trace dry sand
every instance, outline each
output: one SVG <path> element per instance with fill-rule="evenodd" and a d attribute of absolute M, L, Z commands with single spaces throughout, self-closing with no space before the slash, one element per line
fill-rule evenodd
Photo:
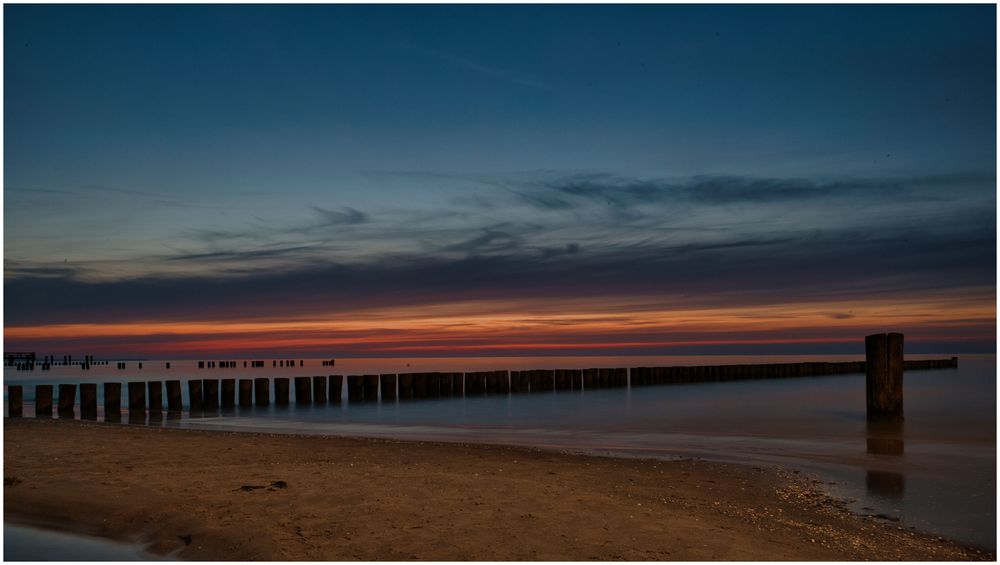
<path fill-rule="evenodd" d="M 146 544 L 150 552 L 197 560 L 705 560 L 993 560 L 992 555 L 878 520 L 856 516 L 819 490 L 818 481 L 780 469 L 690 461 L 671 462 L 584 456 L 523 448 L 360 439 L 193 431 L 76 422 L 4 419 L 5 522 L 42 525 Z"/>

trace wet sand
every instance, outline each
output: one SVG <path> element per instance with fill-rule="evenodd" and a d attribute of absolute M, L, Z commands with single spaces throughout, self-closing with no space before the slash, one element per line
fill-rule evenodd
<path fill-rule="evenodd" d="M 164 429 L 52 420 L 4 419 L 4 522 L 37 525 L 144 544 L 151 553 L 195 560 L 855 560 L 994 560 L 993 555 L 875 518 L 856 516 L 823 492 L 820 482 L 790 470 L 685 460 L 673 462 L 581 456 L 527 448 Z"/>

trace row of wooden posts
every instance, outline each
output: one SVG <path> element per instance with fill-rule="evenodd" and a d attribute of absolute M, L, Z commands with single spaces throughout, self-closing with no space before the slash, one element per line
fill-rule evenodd
<path fill-rule="evenodd" d="M 757 379 L 801 377 L 866 372 L 866 361 L 852 362 L 760 364 L 709 366 L 687 366 L 550 370 L 410 373 L 371 375 L 352 375 L 345 377 L 348 402 L 388 401 L 443 397 L 611 388 Z M 240 407 L 270 406 L 273 387 L 274 405 L 289 405 L 291 379 L 280 377 L 247 379 L 193 379 L 187 381 L 189 408 L 192 412 Z M 296 404 L 341 403 L 345 376 L 340 375 L 294 377 L 295 399 Z M 61 415 L 73 415 L 78 389 L 81 418 L 97 419 L 97 383 L 59 385 L 58 410 Z M 163 412 L 164 383 L 160 381 L 127 382 L 129 412 Z M 103 382 L 105 416 L 112 418 L 122 410 L 122 382 Z M 53 385 L 35 385 L 35 414 L 44 417 L 53 415 Z M 182 380 L 166 380 L 165 385 L 167 410 L 171 412 L 183 411 Z M 957 367 L 957 356 L 950 359 L 904 361 L 901 368 L 911 370 Z M 23 391 L 21 385 L 8 386 L 9 415 L 14 418 L 22 415 Z M 886 353 L 879 349 L 872 354 L 885 357 Z M 873 393 L 869 384 L 869 401 Z"/>

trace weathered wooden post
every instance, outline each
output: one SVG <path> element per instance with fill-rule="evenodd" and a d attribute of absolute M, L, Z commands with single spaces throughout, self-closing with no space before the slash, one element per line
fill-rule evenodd
<path fill-rule="evenodd" d="M 328 398 L 327 387 L 327 376 L 312 376 L 313 401 L 316 403 L 326 403 Z"/>
<path fill-rule="evenodd" d="M 254 394 L 256 407 L 267 407 L 270 403 L 270 383 L 268 378 L 262 378 L 254 378 Z"/>
<path fill-rule="evenodd" d="M 452 395 L 463 396 L 463 390 L 464 374 L 459 372 L 450 372 L 451 386 Z"/>
<path fill-rule="evenodd" d="M 205 379 L 202 384 L 203 394 L 203 404 L 202 406 L 204 410 L 214 411 L 219 408 L 219 383 L 218 379 Z"/>
<path fill-rule="evenodd" d="M 116 422 L 121 420 L 121 382 L 104 382 L 104 415 L 105 421 Z"/>
<path fill-rule="evenodd" d="M 364 375 L 363 388 L 363 397 L 365 401 L 374 402 L 378 400 L 379 375 Z"/>
<path fill-rule="evenodd" d="M 183 411 L 182 389 L 180 380 L 168 380 L 166 383 L 168 412 L 177 413 Z"/>
<path fill-rule="evenodd" d="M 59 384 L 58 413 L 60 418 L 68 418 L 72 419 L 74 416 L 74 408 L 76 396 L 76 390 L 77 386 L 74 384 Z"/>
<path fill-rule="evenodd" d="M 380 377 L 380 385 L 381 397 L 383 402 L 394 401 L 396 397 L 396 374 L 382 374 Z"/>
<path fill-rule="evenodd" d="M 146 382 L 129 382 L 127 387 L 128 393 L 128 406 L 130 412 L 145 412 L 146 408 L 146 400 L 145 396 L 146 386 Z"/>
<path fill-rule="evenodd" d="M 329 375 L 329 399 L 331 403 L 339 404 L 342 402 L 343 386 L 343 375 Z"/>
<path fill-rule="evenodd" d="M 413 391 L 412 374 L 404 373 L 397 375 L 398 391 L 398 396 L 401 400 L 413 398 Z"/>
<path fill-rule="evenodd" d="M 97 387 L 96 383 L 82 383 L 80 386 L 80 397 L 81 419 L 93 420 L 97 420 Z"/>
<path fill-rule="evenodd" d="M 289 403 L 290 389 L 290 382 L 288 377 L 279 377 L 274 379 L 275 401 L 275 406 L 287 406 Z"/>
<path fill-rule="evenodd" d="M 12 385 L 8 387 L 8 413 L 9 417 L 22 417 L 23 413 L 23 389 L 21 385 Z"/>
<path fill-rule="evenodd" d="M 163 408 L 162 395 L 163 384 L 159 381 L 149 381 L 147 384 L 147 393 L 149 410 L 154 413 L 161 412 Z"/>
<path fill-rule="evenodd" d="M 903 355 L 904 335 L 897 333 L 869 335 L 865 337 L 867 414 L 868 420 L 903 421 Z"/>
<path fill-rule="evenodd" d="M 427 373 L 412 373 L 413 391 L 413 398 L 425 398 L 427 395 Z"/>
<path fill-rule="evenodd" d="M 349 402 L 359 402 L 363 400 L 363 377 L 360 375 L 347 375 L 347 392 Z"/>
<path fill-rule="evenodd" d="M 223 409 L 233 409 L 236 404 L 236 380 L 232 378 L 221 379 L 221 405 Z"/>
<path fill-rule="evenodd" d="M 202 380 L 188 380 L 189 398 L 189 410 L 192 412 L 199 412 L 203 410 L 203 399 Z"/>
<path fill-rule="evenodd" d="M 312 389 L 310 376 L 300 376 L 295 378 L 295 388 L 296 404 L 312 404 Z"/>
<path fill-rule="evenodd" d="M 239 406 L 245 408 L 253 406 L 253 379 L 240 379 L 239 382 L 239 399 L 238 397 Z"/>
<path fill-rule="evenodd" d="M 52 414 L 52 405 L 53 389 L 52 385 L 35 385 L 35 413 L 36 417 L 47 417 L 51 418 Z"/>

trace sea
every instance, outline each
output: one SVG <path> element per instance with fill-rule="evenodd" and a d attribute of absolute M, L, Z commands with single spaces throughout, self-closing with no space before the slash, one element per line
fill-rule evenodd
<path fill-rule="evenodd" d="M 296 405 L 292 386 L 290 407 L 256 407 L 174 417 L 128 414 L 124 389 L 122 424 L 212 430 L 366 437 L 514 445 L 604 456 L 673 459 L 693 458 L 750 465 L 777 465 L 812 476 L 831 495 L 844 500 L 851 510 L 898 526 L 962 541 L 996 553 L 996 462 L 997 364 L 995 355 L 961 355 L 957 369 L 911 371 L 904 374 L 904 423 L 873 425 L 866 421 L 865 376 L 860 374 L 482 396 L 357 403 L 332 404 Z M 319 359 L 297 359 L 276 368 L 268 358 L 259 368 L 239 358 L 232 368 L 201 368 L 192 360 L 141 360 L 113 361 L 84 370 L 77 366 L 54 366 L 49 371 L 4 369 L 4 404 L 8 385 L 24 385 L 24 417 L 34 417 L 34 384 L 304 376 L 394 373 L 742 364 L 864 360 L 852 355 L 741 356 L 623 356 L 336 359 L 334 367 Z M 98 386 L 98 419 L 103 420 L 102 386 Z M 952 355 L 907 355 L 907 359 L 948 358 Z M 187 385 L 181 387 L 187 407 Z"/>

